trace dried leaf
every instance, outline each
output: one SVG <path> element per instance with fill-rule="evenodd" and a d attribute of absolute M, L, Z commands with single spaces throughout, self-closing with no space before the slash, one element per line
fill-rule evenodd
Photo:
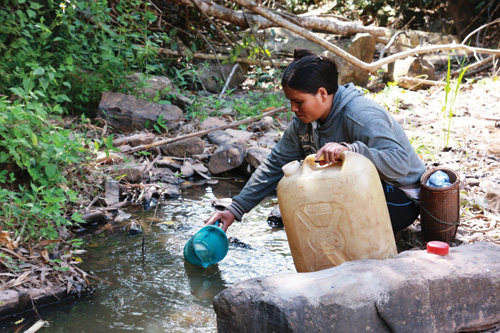
<path fill-rule="evenodd" d="M 119 162 L 121 162 L 125 159 L 122 156 L 115 153 L 109 152 L 108 154 L 104 153 L 99 154 L 96 159 L 96 163 L 101 164 L 107 164 Z"/>
<path fill-rule="evenodd" d="M 41 253 L 40 254 L 41 258 L 42 257 L 44 263 L 46 264 L 50 262 L 49 254 L 47 249 L 43 249 Z"/>
<path fill-rule="evenodd" d="M 10 237 L 9 236 L 9 232 L 7 231 L 1 231 L 0 238 L 0 245 L 4 246 L 8 249 L 10 250 L 14 250 L 16 247 L 14 243 Z"/>
<path fill-rule="evenodd" d="M 69 294 L 73 285 L 73 282 L 69 279 L 67 279 L 67 293 Z"/>
<path fill-rule="evenodd" d="M 23 283 L 27 278 L 31 272 L 32 271 L 26 271 L 13 282 L 12 287 L 14 287 Z"/>
<path fill-rule="evenodd" d="M 44 247 L 53 243 L 61 242 L 63 240 L 61 239 L 56 239 L 54 240 L 44 240 L 37 244 L 39 245 L 36 246 L 43 247 Z"/>

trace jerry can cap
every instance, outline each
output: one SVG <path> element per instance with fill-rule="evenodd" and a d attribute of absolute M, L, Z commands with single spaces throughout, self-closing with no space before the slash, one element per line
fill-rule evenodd
<path fill-rule="evenodd" d="M 296 160 L 291 162 L 290 162 L 283 166 L 282 169 L 286 177 L 292 176 L 297 173 L 300 169 L 300 163 Z"/>
<path fill-rule="evenodd" d="M 427 252 L 443 256 L 449 254 L 449 246 L 447 243 L 439 241 L 431 241 L 427 243 Z"/>

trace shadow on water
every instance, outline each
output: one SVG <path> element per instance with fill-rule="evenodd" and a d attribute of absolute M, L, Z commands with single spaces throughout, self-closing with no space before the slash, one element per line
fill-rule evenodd
<path fill-rule="evenodd" d="M 143 234 L 130 236 L 124 230 L 100 234 L 88 243 L 81 268 L 107 282 L 94 283 L 95 292 L 87 297 L 44 307 L 38 310 L 41 318 L 49 323 L 51 327 L 44 327 L 40 332 L 112 332 L 135 331 L 158 332 L 216 332 L 216 318 L 212 305 L 213 297 L 237 281 L 262 276 L 267 276 L 283 272 L 295 272 L 284 230 L 271 229 L 266 222 L 267 217 L 276 204 L 276 197 L 270 197 L 246 215 L 244 223 L 234 223 L 228 231 L 231 242 L 227 256 L 220 262 L 205 269 L 186 262 L 183 256 L 183 246 L 203 225 L 203 221 L 211 215 L 214 209 L 211 203 L 213 199 L 231 197 L 240 192 L 241 184 L 222 180 L 216 185 L 185 188 L 180 199 L 164 201 L 155 209 L 128 212 L 140 221 L 144 229 Z M 32 313 L 9 318 L 5 323 L 0 323 L 0 331 L 14 331 L 15 323 L 23 318 L 25 325 L 23 331 L 38 319 Z"/>

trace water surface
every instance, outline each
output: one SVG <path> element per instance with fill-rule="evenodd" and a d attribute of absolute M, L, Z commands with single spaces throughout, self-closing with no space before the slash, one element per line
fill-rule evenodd
<path fill-rule="evenodd" d="M 39 332 L 113 332 L 134 331 L 157 332 L 216 332 L 216 318 L 212 305 L 213 297 L 235 282 L 255 277 L 272 275 L 283 272 L 295 272 L 284 230 L 271 229 L 266 222 L 267 216 L 276 204 L 276 197 L 270 197 L 245 216 L 244 223 L 234 222 L 228 231 L 228 236 L 238 239 L 241 244 L 230 244 L 228 254 L 222 262 L 204 269 L 185 262 L 183 255 L 184 243 L 203 226 L 203 221 L 211 215 L 215 208 L 210 203 L 214 198 L 232 197 L 239 192 L 241 185 L 230 182 L 221 182 L 217 185 L 192 187 L 183 190 L 182 198 L 160 202 L 157 209 L 128 211 L 145 227 L 143 234 L 131 236 L 124 230 L 103 233 L 93 238 L 86 248 L 88 252 L 83 256 L 84 262 L 80 267 L 86 271 L 108 282 L 94 282 L 95 292 L 88 297 L 45 307 L 39 310 L 41 318 L 49 322 L 51 327 L 44 328 Z M 37 319 L 26 315 L 9 319 L 10 324 L 22 318 L 32 323 Z"/>

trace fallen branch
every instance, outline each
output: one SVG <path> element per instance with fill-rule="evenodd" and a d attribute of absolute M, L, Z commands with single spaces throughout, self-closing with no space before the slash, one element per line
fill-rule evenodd
<path fill-rule="evenodd" d="M 288 61 L 275 61 L 271 62 L 267 60 L 255 60 L 244 58 L 237 58 L 235 62 L 242 63 L 247 63 L 252 65 L 256 65 L 256 64 L 260 65 L 271 66 L 275 65 L 284 66 L 288 65 L 292 60 Z M 224 61 L 224 60 L 228 61 L 231 59 L 229 55 L 218 55 L 216 56 L 212 54 L 198 53 L 194 53 L 190 56 L 197 59 L 212 60 L 216 60 L 218 59 Z M 173 51 L 169 49 L 165 48 L 159 48 L 159 52 L 170 56 L 181 57 L 185 55 L 178 51 Z M 136 45 L 141 47 L 141 45 Z"/>
<path fill-rule="evenodd" d="M 146 145 L 142 145 L 123 150 L 122 153 L 133 153 L 153 148 L 155 147 L 180 141 L 194 137 L 198 137 L 203 136 L 211 132 L 218 130 L 222 130 L 238 126 L 256 121 L 266 116 L 270 116 L 280 112 L 286 111 L 286 107 L 280 107 L 263 113 L 260 117 L 253 117 L 242 120 L 218 127 L 205 130 L 181 136 L 174 138 L 167 139 L 155 142 Z"/>
<path fill-rule="evenodd" d="M 376 74 L 377 70 L 388 64 L 393 62 L 399 59 L 403 59 L 410 56 L 435 52 L 440 51 L 461 50 L 470 53 L 479 54 L 485 54 L 500 55 L 500 50 L 495 50 L 483 48 L 478 48 L 472 47 L 462 44 L 456 44 L 434 45 L 423 47 L 419 47 L 398 53 L 371 63 L 366 63 L 355 57 L 333 44 L 316 35 L 312 32 L 284 19 L 280 16 L 273 13 L 250 0 L 231 0 L 234 2 L 257 13 L 271 21 L 299 35 L 312 41 L 345 60 L 350 63 L 366 71 Z"/>
<path fill-rule="evenodd" d="M 446 84 L 445 82 L 439 81 L 428 80 L 424 79 L 420 79 L 409 77 L 400 77 L 399 79 L 398 77 L 398 82 L 402 82 L 411 83 L 417 85 L 421 84 L 437 86 L 445 86 Z"/>
<path fill-rule="evenodd" d="M 375 37 L 385 37 L 386 33 L 388 29 L 374 26 L 365 26 L 361 23 L 327 19 L 308 16 L 298 16 L 285 12 L 276 12 L 288 16 L 294 21 L 302 27 L 306 29 L 327 31 L 334 34 L 345 35 L 354 35 L 358 33 L 369 33 Z M 186 5 L 191 7 L 195 6 L 205 14 L 238 26 L 245 29 L 249 27 L 249 22 L 247 22 L 242 12 L 227 8 L 212 1 L 204 0 L 168 0 L 169 2 Z M 276 27 L 276 23 L 263 15 L 262 16 L 247 14 L 250 23 L 257 25 L 262 29 Z"/>

